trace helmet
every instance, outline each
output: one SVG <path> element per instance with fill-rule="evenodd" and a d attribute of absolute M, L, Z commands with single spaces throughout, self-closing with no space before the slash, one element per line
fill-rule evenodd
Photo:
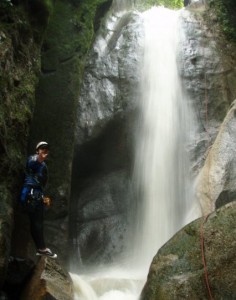
<path fill-rule="evenodd" d="M 36 146 L 36 151 L 40 149 L 48 149 L 49 147 L 48 143 L 44 141 L 39 142 Z"/>

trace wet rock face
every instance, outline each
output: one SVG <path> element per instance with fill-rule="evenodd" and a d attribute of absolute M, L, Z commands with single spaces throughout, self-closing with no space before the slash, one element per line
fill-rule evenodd
<path fill-rule="evenodd" d="M 138 15 L 131 13 L 126 13 L 122 15 L 114 15 L 108 19 L 106 26 L 108 27 L 100 30 L 106 31 L 98 36 L 88 59 L 79 101 L 77 137 L 76 142 L 80 144 L 98 135 L 104 124 L 118 114 L 134 110 L 137 105 L 138 90 L 138 86 L 140 79 L 140 72 L 139 68 L 141 47 L 141 39 L 142 33 L 140 25 L 141 21 Z"/>
<path fill-rule="evenodd" d="M 130 127 L 131 120 L 120 117 L 116 120 L 110 121 L 99 136 L 78 147 L 75 157 L 76 166 L 75 164 L 72 179 L 72 205 L 71 218 L 73 239 L 77 241 L 74 253 L 77 253 L 78 242 L 82 257 L 82 261 L 91 264 L 101 262 L 110 262 L 114 256 L 122 252 L 128 224 L 127 216 L 129 209 L 129 203 L 131 199 L 130 190 L 130 170 L 132 161 L 131 156 L 131 143 L 129 137 L 131 136 Z"/>
<path fill-rule="evenodd" d="M 71 234 L 73 240 L 82 245 L 83 253 L 89 253 L 89 244 L 86 239 L 91 240 L 93 229 L 98 225 L 93 219 L 99 219 L 98 209 L 93 217 L 92 209 L 93 205 L 87 203 L 96 203 L 97 192 L 88 195 L 88 191 L 96 190 L 97 179 L 103 177 L 108 181 L 109 174 L 117 174 L 117 185 L 121 174 L 117 171 L 123 170 L 123 180 L 128 179 L 133 157 L 132 140 L 134 132 L 137 106 L 139 95 L 140 73 L 140 63 L 142 55 L 143 28 L 140 16 L 134 13 L 119 14 L 111 14 L 105 26 L 103 25 L 88 59 L 79 101 L 75 154 L 73 165 L 74 171 L 72 189 L 72 220 L 77 220 L 77 232 L 82 231 L 81 235 L 75 232 Z M 180 74 L 183 80 L 183 87 L 186 92 L 188 101 L 193 108 L 197 130 L 188 146 L 191 158 L 193 176 L 197 176 L 205 161 L 207 149 L 213 142 L 230 104 L 236 98 L 235 79 L 236 81 L 235 61 L 229 50 L 221 51 L 224 40 L 218 31 L 211 31 L 204 16 L 206 6 L 200 1 L 196 1 L 181 12 L 182 39 L 180 45 L 181 50 L 179 56 Z M 97 245 L 110 249 L 109 242 L 98 238 L 97 242 L 93 244 L 92 248 L 96 249 Z M 99 193 L 100 205 L 106 204 L 107 192 L 105 189 Z M 85 212 L 91 209 L 85 225 L 82 220 Z M 124 235 L 124 228 L 117 230 L 117 236 Z M 126 224 L 126 213 L 119 220 Z M 86 206 L 82 205 L 85 195 L 87 195 Z M 126 151 L 119 151 L 120 143 Z M 99 224 L 107 222 L 103 216 Z M 116 135 L 118 131 L 125 133 L 120 136 Z M 121 191 L 120 198 L 124 200 L 123 193 Z M 113 124 L 114 116 L 117 124 Z M 74 216 L 76 210 L 79 217 Z M 100 256 L 93 253 L 94 257 Z M 109 140 L 114 141 L 109 144 Z M 127 184 L 127 194 L 129 189 Z M 94 224 L 90 223 L 89 218 Z"/>
<path fill-rule="evenodd" d="M 233 228 L 235 227 L 236 207 L 236 202 L 232 202 L 211 214 L 203 226 L 203 231 L 201 231 L 201 225 L 204 219 L 199 219 L 186 226 L 181 230 L 160 249 L 154 258 L 150 268 L 147 282 L 142 292 L 141 300 L 170 299 L 209 299 L 208 292 L 204 280 L 205 276 L 202 262 L 201 243 L 201 236 L 203 236 L 205 248 L 204 254 L 206 260 L 208 276 L 212 297 L 215 299 L 234 299 L 236 296 L 236 279 L 234 270 L 236 266 L 235 255 L 236 246 Z"/>
<path fill-rule="evenodd" d="M 235 86 L 236 74 L 235 70 L 236 62 L 234 54 L 234 45 L 227 42 L 215 22 L 213 31 L 209 26 L 213 24 L 213 17 L 210 11 L 204 11 L 206 7 L 197 0 L 198 6 L 190 5 L 181 15 L 185 38 L 183 40 L 183 46 L 181 56 L 182 64 L 181 73 L 186 91 L 192 104 L 198 128 L 193 143 L 189 146 L 192 162 L 192 169 L 195 175 L 198 175 L 196 190 L 197 199 L 201 204 L 203 215 L 211 212 L 216 208 L 235 199 L 235 187 L 234 189 L 235 176 L 234 147 L 235 149 L 234 132 L 234 104 L 226 119 L 225 117 L 230 105 L 236 97 L 236 91 Z M 225 122 L 220 126 L 225 118 Z"/>
<path fill-rule="evenodd" d="M 203 165 L 207 148 L 211 145 L 215 138 L 220 125 L 224 118 L 230 105 L 236 97 L 236 91 L 235 86 L 236 74 L 235 70 L 236 62 L 230 43 L 226 42 L 224 37 L 217 26 L 217 24 L 211 24 L 208 17 L 211 13 L 205 10 L 204 4 L 200 1 L 196 1 L 181 12 L 181 22 L 183 30 L 182 49 L 180 56 L 180 72 L 183 79 L 183 84 L 193 108 L 198 129 L 194 141 L 190 146 L 190 151 L 192 158 L 192 166 L 194 174 L 198 174 L 199 170 Z M 194 7 L 194 3 L 199 5 Z"/>
<path fill-rule="evenodd" d="M 140 63 L 141 42 L 140 38 L 142 34 L 139 16 L 134 13 L 120 13 L 111 15 L 106 24 L 106 28 L 102 28 L 89 55 L 79 101 L 78 122 L 72 181 L 72 224 L 76 224 L 72 230 L 72 238 L 79 244 L 82 260 L 88 263 L 101 262 L 109 262 L 123 250 L 127 226 L 127 215 L 131 198 L 130 193 L 130 173 L 132 162 L 132 141 L 134 122 L 137 107 L 138 93 L 138 86 L 140 79 L 139 63 Z"/>
<path fill-rule="evenodd" d="M 130 180 L 128 175 L 123 171 L 115 171 L 113 172 L 90 181 L 80 195 L 77 209 L 78 213 L 76 220 L 76 232 L 79 243 L 80 254 L 82 261 L 92 265 L 102 261 L 107 263 L 112 262 L 115 256 L 117 256 L 124 251 L 124 241 L 126 237 L 128 224 L 127 208 L 129 207 L 129 202 L 131 197 L 130 192 Z"/>

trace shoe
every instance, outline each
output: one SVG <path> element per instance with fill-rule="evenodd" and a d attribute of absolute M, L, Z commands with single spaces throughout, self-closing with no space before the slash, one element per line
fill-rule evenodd
<path fill-rule="evenodd" d="M 44 249 L 46 250 L 39 250 L 38 248 L 36 255 L 37 256 L 47 256 L 54 259 L 57 258 L 57 254 L 53 253 L 49 248 Z"/>

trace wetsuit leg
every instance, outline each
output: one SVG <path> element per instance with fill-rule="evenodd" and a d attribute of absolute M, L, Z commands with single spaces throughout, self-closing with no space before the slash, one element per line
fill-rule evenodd
<path fill-rule="evenodd" d="M 44 207 L 40 205 L 40 206 L 35 208 L 33 211 L 29 212 L 31 234 L 37 249 L 42 249 L 46 248 L 44 240 L 44 230 L 43 226 L 44 214 Z"/>

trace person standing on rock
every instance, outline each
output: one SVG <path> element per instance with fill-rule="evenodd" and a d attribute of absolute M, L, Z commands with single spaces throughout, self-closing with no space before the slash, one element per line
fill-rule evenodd
<path fill-rule="evenodd" d="M 36 255 L 40 256 L 44 255 L 53 258 L 57 258 L 57 254 L 53 253 L 50 249 L 46 247 L 44 239 L 43 223 L 44 217 L 44 208 L 50 205 L 50 199 L 44 195 L 44 191 L 47 181 L 48 177 L 48 173 L 47 166 L 45 161 L 48 156 L 49 152 L 49 146 L 47 142 L 41 140 L 36 146 L 36 154 L 28 157 L 26 164 L 25 179 L 20 198 L 21 203 L 29 217 L 30 221 L 30 226 L 31 234 L 35 244 L 37 250 Z"/>

